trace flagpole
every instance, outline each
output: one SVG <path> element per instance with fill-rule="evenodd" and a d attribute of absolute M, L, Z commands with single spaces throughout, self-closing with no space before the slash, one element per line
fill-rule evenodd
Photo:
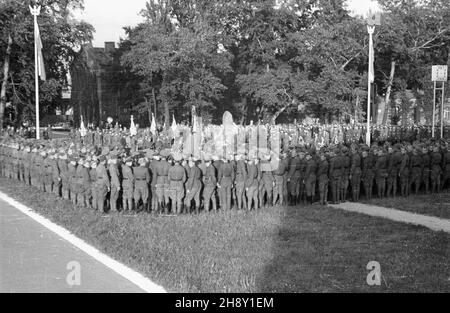
<path fill-rule="evenodd" d="M 30 7 L 31 14 L 34 16 L 34 37 L 35 59 L 35 97 L 36 101 L 35 105 L 36 115 L 36 139 L 38 140 L 40 139 L 39 106 L 39 83 L 38 60 L 38 56 L 37 35 L 37 17 L 40 13 L 40 6 L 35 6 L 32 8 Z"/>
<path fill-rule="evenodd" d="M 369 41 L 369 61 L 368 82 L 368 94 L 367 115 L 367 128 L 366 139 L 366 143 L 370 148 L 371 142 L 371 128 L 370 130 L 371 124 L 371 90 L 372 78 L 371 71 L 372 73 L 371 64 L 373 64 L 373 34 L 376 26 L 372 26 L 368 25 Z"/>

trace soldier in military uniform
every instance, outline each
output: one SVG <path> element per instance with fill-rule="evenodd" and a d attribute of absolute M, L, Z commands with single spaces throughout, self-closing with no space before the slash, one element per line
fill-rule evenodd
<path fill-rule="evenodd" d="M 442 171 L 441 165 L 442 163 L 442 155 L 439 151 L 439 148 L 436 144 L 433 148 L 433 152 L 431 154 L 431 177 L 430 175 L 432 186 L 432 192 L 434 193 L 439 191 L 440 189 L 440 178 Z"/>
<path fill-rule="evenodd" d="M 216 169 L 212 164 L 210 155 L 206 154 L 204 157 L 204 163 L 201 168 L 203 172 L 203 185 L 204 183 L 203 198 L 204 208 L 206 212 L 209 212 L 211 203 L 212 203 L 213 211 L 216 212 L 217 210 L 217 203 L 215 191 L 217 186 Z"/>
<path fill-rule="evenodd" d="M 260 163 L 261 171 L 261 178 L 260 182 L 261 188 L 259 195 L 260 201 L 260 206 L 263 207 L 264 205 L 268 207 L 273 204 L 273 188 L 275 184 L 275 179 L 273 175 L 270 162 L 271 156 L 269 152 L 265 151 L 261 156 L 262 159 Z M 267 196 L 266 202 L 264 201 Z"/>
<path fill-rule="evenodd" d="M 30 146 L 26 146 L 24 149 L 25 154 L 23 159 L 24 173 L 24 181 L 27 185 L 31 185 L 30 179 L 31 165 L 31 161 L 32 155 Z"/>
<path fill-rule="evenodd" d="M 288 186 L 289 192 L 289 204 L 294 205 L 299 203 L 300 190 L 301 168 L 301 160 L 296 151 L 294 149 L 291 153 L 291 160 L 289 166 L 289 171 L 287 177 Z"/>
<path fill-rule="evenodd" d="M 375 176 L 377 188 L 378 198 L 381 198 L 380 199 L 385 197 L 386 181 L 388 175 L 387 171 L 388 163 L 387 157 L 381 147 L 377 151 L 377 156 L 375 164 Z"/>
<path fill-rule="evenodd" d="M 408 196 L 410 185 L 409 187 L 410 169 L 410 157 L 405 147 L 401 147 L 400 149 L 401 153 L 401 162 L 399 168 L 400 185 L 401 189 L 401 195 L 404 197 Z"/>
<path fill-rule="evenodd" d="M 70 199 L 75 206 L 76 204 L 76 183 L 77 175 L 76 177 L 77 162 L 75 156 L 71 155 L 69 159 L 68 170 L 68 177 L 69 195 Z"/>
<path fill-rule="evenodd" d="M 286 178 L 287 173 L 289 169 L 289 162 L 287 158 L 285 153 L 280 153 L 281 158 L 277 158 L 277 162 L 278 166 L 273 172 L 275 184 L 273 191 L 273 205 L 275 206 L 278 200 L 280 205 L 283 205 L 287 199 L 285 198 Z"/>
<path fill-rule="evenodd" d="M 95 193 L 97 201 L 96 206 L 101 213 L 105 213 L 104 206 L 107 194 L 110 190 L 110 182 L 106 168 L 106 157 L 102 154 L 99 158 L 99 163 L 97 166 L 96 170 Z"/>
<path fill-rule="evenodd" d="M 415 194 L 417 195 L 421 184 L 422 168 L 422 159 L 417 148 L 413 148 L 412 155 L 410 161 L 410 180 L 409 189 L 410 193 L 413 190 L 411 186 L 415 185 Z"/>
<path fill-rule="evenodd" d="M 190 157 L 188 161 L 187 178 L 186 185 L 185 183 L 186 194 L 184 203 L 185 207 L 185 213 L 189 214 L 192 202 L 194 199 L 195 209 L 195 213 L 198 214 L 200 213 L 200 196 L 202 188 L 202 173 L 200 169 L 196 164 L 196 158 Z"/>
<path fill-rule="evenodd" d="M 317 177 L 316 175 L 317 167 L 317 163 L 314 157 L 309 153 L 307 153 L 305 159 L 306 163 L 305 170 L 305 174 L 304 178 L 305 180 L 306 200 L 308 204 L 312 204 L 314 202 L 316 186 L 316 181 Z"/>
<path fill-rule="evenodd" d="M 364 187 L 365 194 L 367 200 L 371 200 L 372 198 L 373 184 L 375 175 L 374 168 L 374 164 L 375 162 L 374 157 L 370 151 L 368 147 L 364 148 L 363 147 L 362 158 L 362 173 L 361 175 Z"/>
<path fill-rule="evenodd" d="M 110 155 L 108 170 L 110 179 L 110 207 L 111 211 L 116 212 L 118 211 L 117 204 L 119 196 L 120 190 L 121 190 L 120 175 L 117 162 L 118 160 L 118 156 L 116 152 L 112 152 Z"/>
<path fill-rule="evenodd" d="M 184 168 L 180 164 L 183 158 L 178 154 L 174 154 L 174 164 L 169 170 L 168 174 L 169 190 L 170 198 L 172 202 L 172 213 L 180 215 L 182 212 L 182 207 L 183 203 L 182 201 L 185 195 L 184 183 L 186 182 L 186 172 Z"/>
<path fill-rule="evenodd" d="M 361 171 L 362 162 L 361 157 L 356 147 L 352 145 L 350 157 L 350 178 L 352 193 L 352 198 L 353 202 L 357 202 L 359 201 L 361 181 L 362 169 Z"/>
<path fill-rule="evenodd" d="M 450 178 L 450 150 L 448 149 L 448 145 L 445 145 L 444 149 L 443 150 L 443 160 L 442 165 L 443 177 L 441 187 L 441 192 L 444 187 Z M 423 153 L 423 159 L 425 163 L 425 156 L 428 156 L 428 160 L 430 161 L 429 155 L 424 152 Z M 423 181 L 426 182 L 425 169 L 424 170 Z M 428 186 L 426 183 L 426 190 L 428 194 Z M 425 147 L 423 151 L 427 151 L 425 149 Z M 450 186 L 447 186 L 447 188 L 450 188 Z"/>
<path fill-rule="evenodd" d="M 168 150 L 163 150 L 160 152 L 160 156 L 156 155 L 154 157 L 154 161 L 153 168 L 154 172 L 153 175 L 155 182 L 156 196 L 159 208 L 158 211 L 163 209 L 167 215 L 169 212 L 169 201 L 171 192 L 170 192 L 169 188 L 168 173 L 171 166 L 170 165 L 167 160 L 169 154 Z"/>
<path fill-rule="evenodd" d="M 259 210 L 259 202 L 258 191 L 259 169 L 258 165 L 256 161 L 256 156 L 253 160 L 253 156 L 249 154 L 248 156 L 247 171 L 246 191 L 247 201 L 247 209 L 248 211 L 252 210 L 252 206 L 255 210 Z M 251 205 L 254 204 L 254 206 Z"/>
<path fill-rule="evenodd" d="M 50 163 L 52 176 L 52 191 L 55 196 L 60 197 L 61 183 L 60 171 L 58 165 L 58 158 L 57 160 L 58 155 L 56 151 L 52 155 L 50 159 Z"/>
<path fill-rule="evenodd" d="M 386 196 L 390 196 L 392 191 L 393 198 L 394 197 L 395 197 L 397 193 L 397 182 L 399 174 L 399 169 L 401 162 L 401 154 L 398 148 L 398 146 L 393 147 L 395 148 L 389 147 L 388 150 L 388 170 L 387 185 Z"/>
<path fill-rule="evenodd" d="M 98 203 L 97 190 L 95 185 L 97 180 L 97 176 L 96 178 L 97 173 L 96 168 L 97 170 L 97 163 L 96 158 L 92 158 L 94 160 L 90 161 L 89 169 L 89 183 L 88 187 L 90 190 L 90 194 L 89 192 L 90 197 L 87 199 L 90 204 L 89 206 L 88 204 L 88 208 L 95 210 L 99 209 L 98 208 Z"/>
<path fill-rule="evenodd" d="M 122 166 L 122 202 L 124 212 L 130 211 L 133 209 L 134 189 L 135 180 L 132 167 L 133 161 L 131 157 L 124 158 L 124 163 Z"/>
<path fill-rule="evenodd" d="M 150 174 L 148 169 L 146 166 L 146 161 L 142 156 L 138 161 L 139 166 L 133 168 L 134 186 L 134 198 L 135 208 L 138 209 L 140 200 L 142 200 L 144 210 L 148 211 L 149 188 L 149 184 L 151 180 Z M 133 181 L 127 180 L 127 184 L 129 184 Z M 129 185 L 128 188 L 132 186 Z"/>
<path fill-rule="evenodd" d="M 235 176 L 235 172 L 233 167 L 229 159 L 225 157 L 221 166 L 218 172 L 218 184 L 219 196 L 221 205 L 221 209 L 226 211 L 231 210 L 231 189 L 234 182 Z"/>
<path fill-rule="evenodd" d="M 246 164 L 244 160 L 242 160 L 242 155 L 240 154 L 236 154 L 235 157 L 235 183 L 236 203 L 238 210 L 242 210 L 244 206 L 245 199 L 244 198 L 245 184 L 247 177 L 247 169 Z"/>
<path fill-rule="evenodd" d="M 61 192 L 63 199 L 68 200 L 70 199 L 70 195 L 69 176 L 68 169 L 67 156 L 63 151 L 59 156 L 58 163 L 58 167 L 60 175 L 61 181 Z"/>
<path fill-rule="evenodd" d="M 329 163 L 326 156 L 324 152 L 322 151 L 319 155 L 319 159 L 317 167 L 317 173 L 316 175 L 318 183 L 319 195 L 320 200 L 319 201 L 321 205 L 326 205 L 327 203 L 328 194 L 329 170 Z"/>
<path fill-rule="evenodd" d="M 340 190 L 341 192 L 340 197 L 340 201 L 346 201 L 347 196 L 348 192 L 349 183 L 350 171 L 351 160 L 348 154 L 348 149 L 345 145 L 341 150 L 342 153 L 341 158 L 341 169 L 342 173 L 340 185 Z"/>
<path fill-rule="evenodd" d="M 331 155 L 329 162 L 329 176 L 331 189 L 332 199 L 334 204 L 338 204 L 340 201 L 340 186 L 342 173 L 341 162 L 341 157 L 336 154 L 334 151 Z"/>

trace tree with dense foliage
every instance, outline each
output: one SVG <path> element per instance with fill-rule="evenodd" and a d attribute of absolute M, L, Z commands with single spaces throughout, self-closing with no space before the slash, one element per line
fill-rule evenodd
<path fill-rule="evenodd" d="M 0 128 L 3 127 L 5 107 L 8 102 L 12 103 L 15 113 L 16 124 L 28 119 L 34 121 L 34 115 L 35 111 L 34 100 L 35 87 L 34 82 L 34 37 L 33 18 L 29 10 L 29 5 L 33 5 L 35 1 L 19 0 L 5 0 L 0 3 L 0 66 L 1 70 L 0 79 L 1 83 L 0 104 Z M 62 96 L 62 88 L 67 85 L 67 74 L 69 70 L 69 66 L 81 45 L 92 39 L 93 27 L 87 23 L 75 21 L 70 14 L 74 10 L 83 8 L 83 0 L 42 0 L 37 2 L 41 7 L 41 13 L 38 17 L 41 37 L 43 44 L 43 55 L 48 79 L 40 84 L 40 107 L 41 113 L 53 113 Z"/>

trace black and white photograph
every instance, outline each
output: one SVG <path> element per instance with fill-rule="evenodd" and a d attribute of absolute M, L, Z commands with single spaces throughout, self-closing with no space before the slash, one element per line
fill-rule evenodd
<path fill-rule="evenodd" d="M 450 0 L 0 0 L 0 293 L 126 294 L 147 293 L 168 312 L 279 311 L 289 303 L 281 295 L 364 293 L 450 293 L 450 87 L 447 80 L 450 63 Z"/>

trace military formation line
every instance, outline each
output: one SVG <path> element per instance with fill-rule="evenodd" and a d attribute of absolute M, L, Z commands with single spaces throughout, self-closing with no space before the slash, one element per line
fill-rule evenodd
<path fill-rule="evenodd" d="M 374 191 L 379 198 L 401 196 L 406 197 L 411 194 L 441 192 L 450 177 L 450 153 L 447 141 L 429 139 L 392 143 L 374 144 L 370 147 L 355 139 L 351 142 L 329 143 L 320 147 L 309 142 L 292 145 L 292 140 L 282 140 L 280 152 L 250 147 L 247 152 L 222 155 L 202 151 L 201 157 L 183 154 L 172 149 L 173 142 L 166 136 L 149 136 L 145 131 L 133 138 L 124 136 L 125 132 L 110 131 L 90 131 L 91 139 L 81 137 L 74 132 L 74 139 L 45 141 L 29 140 L 3 133 L 0 149 L 0 168 L 2 177 L 19 180 L 40 190 L 72 201 L 75 206 L 90 208 L 102 212 L 149 212 L 163 214 L 185 214 L 223 210 L 254 210 L 279 205 L 300 205 L 337 203 L 349 200 L 359 201 L 362 188 L 365 198 L 370 200 Z"/>

